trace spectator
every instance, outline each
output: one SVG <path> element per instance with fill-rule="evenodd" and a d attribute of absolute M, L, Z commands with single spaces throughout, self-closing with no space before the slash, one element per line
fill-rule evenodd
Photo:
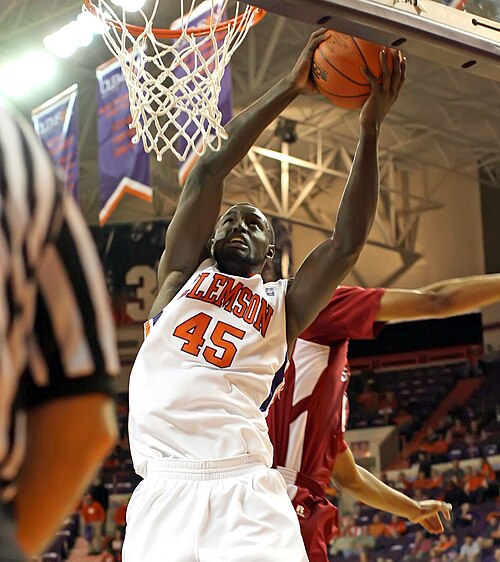
<path fill-rule="evenodd" d="M 436 442 L 438 440 L 438 436 L 437 435 L 432 427 L 428 427 L 426 433 L 426 437 L 425 439 L 428 444 L 432 444 Z"/>
<path fill-rule="evenodd" d="M 431 474 L 431 464 L 428 453 L 421 450 L 418 454 L 418 473 L 423 472 L 425 476 L 425 478 L 429 478 Z"/>
<path fill-rule="evenodd" d="M 486 457 L 482 457 L 480 465 L 480 473 L 486 480 L 488 484 L 488 496 L 494 497 L 499 495 L 499 483 L 498 483 L 495 471 L 489 462 Z"/>
<path fill-rule="evenodd" d="M 461 487 L 458 485 L 456 477 L 453 477 L 445 483 L 445 501 L 451 504 L 454 509 L 458 508 L 461 504 L 467 502 L 468 500 L 467 496 Z"/>
<path fill-rule="evenodd" d="M 369 384 L 365 384 L 363 391 L 357 398 L 356 401 L 366 413 L 373 413 L 377 411 L 378 405 L 378 393 L 374 392 Z"/>
<path fill-rule="evenodd" d="M 429 480 L 425 475 L 423 471 L 419 471 L 417 478 L 413 481 L 412 486 L 413 489 L 415 490 L 419 489 L 424 490 L 430 488 L 429 481 Z"/>
<path fill-rule="evenodd" d="M 398 490 L 402 492 L 404 492 L 408 491 L 411 487 L 411 483 L 406 479 L 405 474 L 402 470 L 398 475 L 394 487 Z"/>
<path fill-rule="evenodd" d="M 445 435 L 450 426 L 450 422 L 447 416 L 443 416 L 438 422 L 436 430 L 437 433 L 441 435 Z"/>
<path fill-rule="evenodd" d="M 480 474 L 479 470 L 469 466 L 465 480 L 464 490 L 472 503 L 482 503 L 486 497 L 488 490 L 488 484 L 485 478 Z"/>
<path fill-rule="evenodd" d="M 481 552 L 481 549 L 479 545 L 478 540 L 474 540 L 474 536 L 470 534 L 467 534 L 464 540 L 464 544 L 461 547 L 458 560 L 461 562 L 475 562 L 479 560 L 479 556 Z"/>
<path fill-rule="evenodd" d="M 366 535 L 367 528 L 355 524 L 354 517 L 351 515 L 347 515 L 343 517 L 340 535 L 331 543 L 330 552 L 333 555 L 341 551 L 345 559 L 353 555 L 359 555 L 360 561 L 365 547 L 372 548 L 375 544 L 375 538 Z"/>
<path fill-rule="evenodd" d="M 386 535 L 393 538 L 397 538 L 407 533 L 407 527 L 405 522 L 396 515 L 392 515 L 390 522 L 386 526 Z"/>
<path fill-rule="evenodd" d="M 430 553 L 432 546 L 432 542 L 430 538 L 426 537 L 424 531 L 419 530 L 416 534 L 414 542 L 410 545 L 409 554 L 405 555 L 403 559 L 405 561 L 411 562 L 416 559 L 419 560 L 427 557 L 428 553 Z"/>
<path fill-rule="evenodd" d="M 114 538 L 110 542 L 110 552 L 113 556 L 113 562 L 121 562 L 122 558 L 121 551 L 122 553 L 123 539 L 122 535 L 120 530 L 116 529 Z"/>
<path fill-rule="evenodd" d="M 458 485 L 462 485 L 461 484 L 465 476 L 465 471 L 461 468 L 458 459 L 453 459 L 450 468 L 444 472 L 445 479 L 450 479 L 454 476 L 457 480 Z"/>
<path fill-rule="evenodd" d="M 431 556 L 441 556 L 443 553 L 447 553 L 455 548 L 457 544 L 457 539 L 455 535 L 448 535 L 444 533 L 439 536 L 437 543 L 434 546 L 431 551 Z"/>
<path fill-rule="evenodd" d="M 485 529 L 480 538 L 480 545 L 482 549 L 487 549 L 491 548 L 495 545 L 500 543 L 500 529 L 498 516 L 496 514 L 492 514 L 486 518 L 487 522 Z"/>
<path fill-rule="evenodd" d="M 400 407 L 397 413 L 393 417 L 393 422 L 396 426 L 400 435 L 406 438 L 410 438 L 412 434 L 413 421 L 413 416 L 404 409 L 404 407 Z"/>
<path fill-rule="evenodd" d="M 123 539 L 125 535 L 126 517 L 126 511 L 127 507 L 126 503 L 122 504 L 119 504 L 116 508 L 114 515 L 114 521 L 116 527 L 120 532 Z"/>
<path fill-rule="evenodd" d="M 379 410 L 379 414 L 383 415 L 386 414 L 391 414 L 397 411 L 399 403 L 393 391 L 387 391 L 379 400 L 379 404 L 378 406 Z"/>
<path fill-rule="evenodd" d="M 388 535 L 388 532 L 386 526 L 382 521 L 380 514 L 376 513 L 373 517 L 372 523 L 369 525 L 368 532 L 371 537 L 377 538 Z"/>
<path fill-rule="evenodd" d="M 480 425 L 478 419 L 472 419 L 470 422 L 470 426 L 469 433 L 473 435 L 475 438 L 479 438 L 481 433 Z"/>
<path fill-rule="evenodd" d="M 472 525 L 474 521 L 474 517 L 470 509 L 470 503 L 466 502 L 460 505 L 460 510 L 456 516 L 455 523 L 458 527 L 464 528 L 468 527 Z"/>
<path fill-rule="evenodd" d="M 84 498 L 82 510 L 82 516 L 85 528 L 85 535 L 89 542 L 89 555 L 100 554 L 102 550 L 102 538 L 103 540 L 102 528 L 105 517 L 104 511 L 100 503 L 94 500 L 90 494 L 86 494 Z"/>
<path fill-rule="evenodd" d="M 466 427 L 464 426 L 459 418 L 455 418 L 453 422 L 453 424 L 451 428 L 452 435 L 454 439 L 462 439 L 466 431 Z"/>
<path fill-rule="evenodd" d="M 487 458 L 483 456 L 480 461 L 480 474 L 489 482 L 495 482 L 496 480 L 496 474 L 493 468 Z"/>
<path fill-rule="evenodd" d="M 449 447 L 449 443 L 446 439 L 444 434 L 439 434 L 437 440 L 431 445 L 429 450 L 432 454 L 433 462 L 446 462 L 448 459 L 447 454 Z"/>
<path fill-rule="evenodd" d="M 469 458 L 477 458 L 479 455 L 479 448 L 476 443 L 476 437 L 471 433 L 466 433 L 464 439 L 466 447 L 466 456 Z"/>
<path fill-rule="evenodd" d="M 437 488 L 441 488 L 443 485 L 443 478 L 437 469 L 433 468 L 431 472 L 431 477 L 429 480 L 429 487 L 430 489 Z"/>
<path fill-rule="evenodd" d="M 104 511 L 104 515 L 103 534 L 106 534 L 106 530 L 105 528 L 108 509 L 109 503 L 109 493 L 107 489 L 104 485 L 100 477 L 95 477 L 90 490 L 90 494 L 94 500 L 98 502 L 102 507 Z"/>

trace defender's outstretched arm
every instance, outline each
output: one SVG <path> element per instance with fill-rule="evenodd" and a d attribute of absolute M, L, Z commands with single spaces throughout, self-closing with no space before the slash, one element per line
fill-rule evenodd
<path fill-rule="evenodd" d="M 381 300 L 377 320 L 382 321 L 426 318 L 438 318 L 467 313 L 475 309 L 484 307 L 495 303 L 500 302 L 500 274 L 488 274 L 441 281 L 424 287 L 412 290 L 396 289 L 387 289 Z"/>

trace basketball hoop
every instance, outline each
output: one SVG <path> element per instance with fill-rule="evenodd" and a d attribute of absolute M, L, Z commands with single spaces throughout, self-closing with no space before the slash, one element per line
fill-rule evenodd
<path fill-rule="evenodd" d="M 249 29 L 264 17 L 265 10 L 236 2 L 233 18 L 223 19 L 229 0 L 207 0 L 196 6 L 197 0 L 190 0 L 190 10 L 184 10 L 184 1 L 180 0 L 180 17 L 172 25 L 171 29 L 152 26 L 161 0 L 154 0 L 154 6 L 146 14 L 142 8 L 134 14 L 142 18 L 144 25 L 129 24 L 130 13 L 122 8 L 120 17 L 106 0 L 83 0 L 84 8 L 108 27 L 103 36 L 106 46 L 119 61 L 128 87 L 131 117 L 131 126 L 136 132 L 132 140 L 136 144 L 141 138 L 146 152 L 154 151 L 159 161 L 167 150 L 171 150 L 181 162 L 193 151 L 200 157 L 208 147 L 217 152 L 228 135 L 221 124 L 222 114 L 218 107 L 222 78 L 233 54 L 243 41 Z M 190 23 L 203 13 L 201 9 L 208 10 L 202 25 L 189 27 Z M 191 134 L 193 124 L 197 131 L 196 135 Z"/>

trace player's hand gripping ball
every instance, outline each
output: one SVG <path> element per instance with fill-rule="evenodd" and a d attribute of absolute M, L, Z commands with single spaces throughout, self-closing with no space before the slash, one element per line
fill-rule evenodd
<path fill-rule="evenodd" d="M 321 43 L 315 51 L 313 60 L 312 73 L 319 92 L 336 105 L 348 109 L 360 109 L 368 98 L 371 92 L 371 86 L 361 69 L 368 68 L 378 81 L 382 81 L 382 71 L 380 59 L 380 52 L 385 49 L 389 54 L 387 58 L 389 72 L 392 72 L 394 50 L 371 42 L 356 38 L 334 31 L 328 31 L 328 38 Z"/>

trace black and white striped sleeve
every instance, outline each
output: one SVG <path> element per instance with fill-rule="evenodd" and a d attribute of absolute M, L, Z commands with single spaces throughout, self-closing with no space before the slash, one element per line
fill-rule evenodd
<path fill-rule="evenodd" d="M 90 392 L 101 392 L 112 393 L 112 380 L 109 376 L 117 373 L 119 369 L 116 348 L 115 331 L 105 283 L 98 256 L 89 232 L 72 198 L 64 193 L 61 204 L 62 212 L 62 221 L 56 236 L 49 242 L 37 270 L 38 286 L 34 334 L 30 341 L 29 372 L 33 385 L 23 385 L 26 407 L 33 406 L 48 399 Z"/>

